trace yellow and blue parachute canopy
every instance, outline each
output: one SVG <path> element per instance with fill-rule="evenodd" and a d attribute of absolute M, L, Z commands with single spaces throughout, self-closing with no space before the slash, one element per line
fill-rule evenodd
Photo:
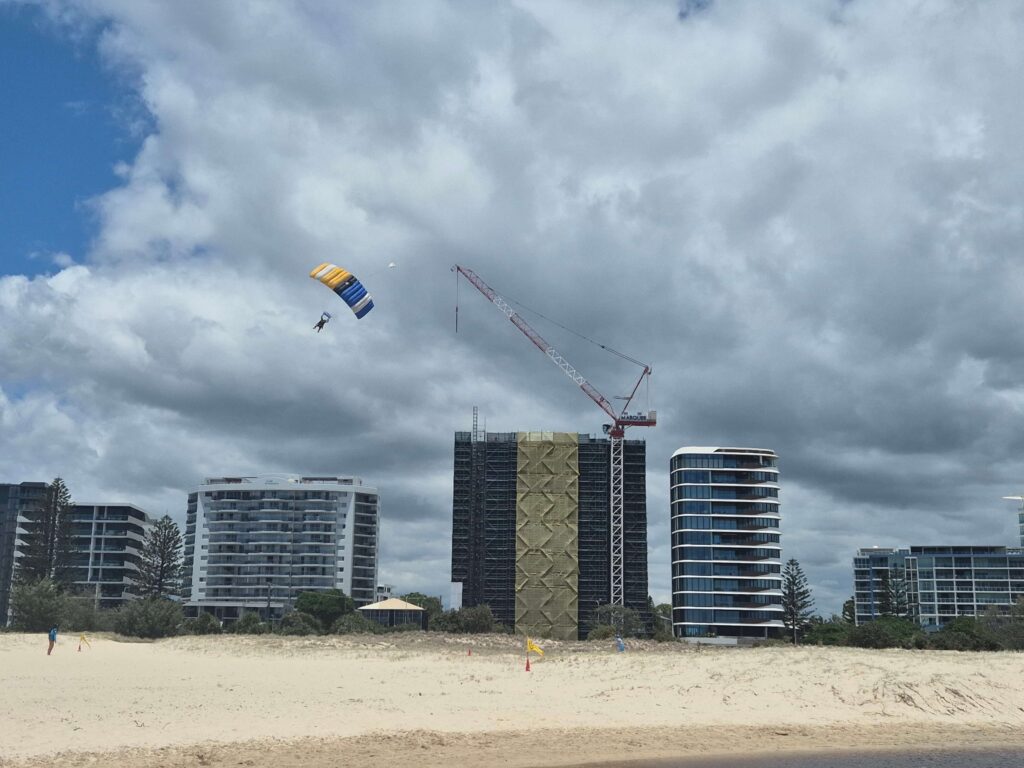
<path fill-rule="evenodd" d="M 310 272 L 310 277 L 321 282 L 333 290 L 350 307 L 357 318 L 363 318 L 374 306 L 371 296 L 357 278 L 345 269 L 329 263 L 322 263 Z"/>

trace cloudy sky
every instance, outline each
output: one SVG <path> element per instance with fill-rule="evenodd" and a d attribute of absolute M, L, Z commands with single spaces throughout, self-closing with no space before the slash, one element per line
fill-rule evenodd
<path fill-rule="evenodd" d="M 603 414 L 476 292 L 462 284 L 456 335 L 454 263 L 469 265 L 500 291 L 569 327 L 654 365 L 650 402 L 660 418 L 647 437 L 651 594 L 669 600 L 668 459 L 682 445 L 744 445 L 776 449 L 781 459 L 784 555 L 802 562 L 824 614 L 852 593 L 851 556 L 859 546 L 958 542 L 1017 544 L 1014 506 L 999 498 L 1024 488 L 1024 164 L 1024 99 L 1024 6 L 1015 0 L 924 2 L 710 0 L 337 3 L 336 2 L 0 1 L 0 58 L 8 76 L 0 87 L 0 483 L 65 477 L 77 500 L 126 500 L 183 521 L 187 491 L 205 476 L 281 472 L 359 474 L 384 494 L 381 578 L 401 589 L 448 594 L 453 431 L 469 428 L 474 404 L 491 431 L 542 429 L 599 433 Z M 637 370 L 533 314 L 527 317 L 609 397 L 630 388 Z M 318 336 L 310 326 L 338 300 L 306 274 L 322 260 L 345 265 L 366 281 L 378 307 L 362 322 L 343 312 Z"/>

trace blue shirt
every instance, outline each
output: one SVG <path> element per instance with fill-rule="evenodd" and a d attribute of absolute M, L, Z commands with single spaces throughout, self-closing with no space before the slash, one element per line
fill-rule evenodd
<path fill-rule="evenodd" d="M 58 629 L 54 628 L 49 631 L 49 640 L 51 641 L 55 641 L 57 637 L 57 630 Z"/>

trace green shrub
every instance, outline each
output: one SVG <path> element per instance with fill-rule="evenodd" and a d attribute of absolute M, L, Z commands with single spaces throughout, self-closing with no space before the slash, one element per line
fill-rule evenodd
<path fill-rule="evenodd" d="M 927 646 L 927 640 L 919 626 L 913 622 L 904 618 L 883 617 L 874 621 L 852 628 L 849 633 L 848 640 L 849 645 L 864 648 L 923 648 Z"/>
<path fill-rule="evenodd" d="M 599 625 L 592 628 L 587 635 L 587 641 L 604 640 L 616 637 L 617 633 L 616 628 L 610 625 Z"/>
<path fill-rule="evenodd" d="M 184 634 L 197 635 L 210 635 L 222 633 L 222 627 L 220 622 L 213 614 L 206 612 L 201 612 L 196 619 L 185 619 L 182 630 Z"/>
<path fill-rule="evenodd" d="M 1020 598 L 1015 605 L 1010 608 L 1008 612 L 1001 611 L 992 605 L 980 619 L 979 623 L 983 628 L 984 633 L 1000 646 L 1000 648 L 1008 650 L 1024 650 L 1024 598 Z"/>
<path fill-rule="evenodd" d="M 66 599 L 54 582 L 48 579 L 43 579 L 38 581 L 15 585 L 10 594 L 11 625 L 13 629 L 29 632 L 44 632 L 55 626 L 60 625 L 65 616 L 67 606 Z"/>
<path fill-rule="evenodd" d="M 259 613 L 252 611 L 248 611 L 243 614 L 241 618 L 228 627 L 228 631 L 237 634 L 261 635 L 269 631 L 269 627 L 261 619 Z"/>
<path fill-rule="evenodd" d="M 357 611 L 345 615 L 338 619 L 332 626 L 331 631 L 335 634 L 379 634 L 384 632 L 385 628 L 375 621 L 368 619 Z"/>
<path fill-rule="evenodd" d="M 64 617 L 61 622 L 61 626 L 67 631 L 87 632 L 104 631 L 113 631 L 116 617 L 116 611 L 95 608 L 95 599 L 86 595 L 64 597 Z"/>
<path fill-rule="evenodd" d="M 126 636 L 153 639 L 177 635 L 181 630 L 183 622 L 182 608 L 180 604 L 164 598 L 155 597 L 134 600 L 130 601 L 117 611 L 114 623 L 114 631 Z"/>
<path fill-rule="evenodd" d="M 283 617 L 277 629 L 278 633 L 284 635 L 302 636 L 319 634 L 321 630 L 320 622 L 314 617 L 300 611 L 294 611 Z"/>
<path fill-rule="evenodd" d="M 594 624 L 611 626 L 617 630 L 616 634 L 620 634 L 623 638 L 632 637 L 645 637 L 647 633 L 647 628 L 637 611 L 629 607 L 607 604 L 595 608 L 592 613 L 592 620 Z"/>
<path fill-rule="evenodd" d="M 804 644 L 827 646 L 841 646 L 849 644 L 850 633 L 855 627 L 843 621 L 827 621 L 819 623 L 812 623 L 807 629 L 803 638 Z"/>
<path fill-rule="evenodd" d="M 983 623 L 969 617 L 958 617 L 947 624 L 940 630 L 929 637 L 929 646 L 935 649 L 965 651 L 987 651 L 1000 650 L 1002 646 Z"/>
<path fill-rule="evenodd" d="M 304 592 L 299 595 L 295 604 L 295 610 L 313 618 L 318 622 L 318 632 L 330 627 L 341 617 L 355 610 L 354 601 L 338 589 L 332 589 L 319 592 Z"/>
<path fill-rule="evenodd" d="M 487 604 L 445 612 L 438 617 L 430 628 L 437 631 L 468 634 L 477 634 L 503 631 L 502 627 L 496 623 L 490 608 Z"/>

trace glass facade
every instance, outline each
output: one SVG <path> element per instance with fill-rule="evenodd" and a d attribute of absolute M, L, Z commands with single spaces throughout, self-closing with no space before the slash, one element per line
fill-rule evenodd
<path fill-rule="evenodd" d="M 680 448 L 671 459 L 670 472 L 673 626 L 676 637 L 768 638 L 778 636 L 782 631 L 780 522 L 777 456 L 770 450 L 739 448 Z"/>
<path fill-rule="evenodd" d="M 887 615 L 907 615 L 927 630 L 937 630 L 957 616 L 979 616 L 991 608 L 1006 609 L 1024 596 L 1024 549 L 986 546 L 914 546 L 902 549 L 882 548 L 860 549 L 854 559 L 855 607 L 857 625 Z"/>

